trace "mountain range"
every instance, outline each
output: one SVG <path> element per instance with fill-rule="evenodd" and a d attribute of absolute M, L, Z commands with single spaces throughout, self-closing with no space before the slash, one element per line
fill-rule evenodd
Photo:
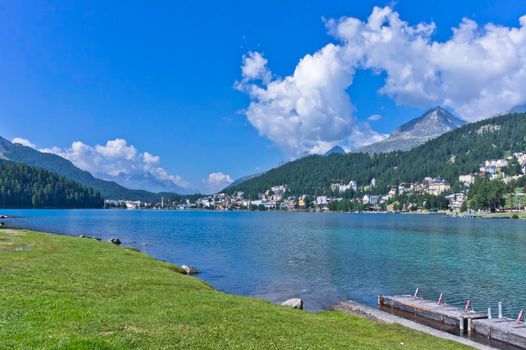
<path fill-rule="evenodd" d="M 406 151 L 422 144 L 429 140 L 436 138 L 447 132 L 455 129 L 465 124 L 465 121 L 456 117 L 444 108 L 438 106 L 426 112 L 420 117 L 413 119 L 399 127 L 384 140 L 357 149 L 352 152 L 381 153 L 386 153 L 396 151 Z"/>
<path fill-rule="evenodd" d="M 420 116 L 409 121 L 399 127 L 384 140 L 368 145 L 359 148 L 352 151 L 354 153 L 387 153 L 397 151 L 407 151 L 424 143 L 429 140 L 436 138 L 447 132 L 455 129 L 465 124 L 465 121 L 456 117 L 444 108 L 437 106 L 424 113 Z M 226 190 L 233 188 L 244 182 L 256 177 L 265 174 L 262 173 L 253 175 L 241 177 L 224 189 Z M 336 145 L 322 155 L 326 157 L 335 154 L 344 155 L 348 153 L 340 146 Z"/>
<path fill-rule="evenodd" d="M 111 176 L 104 174 L 94 173 L 93 175 L 104 180 L 115 182 L 120 185 L 130 189 L 140 189 L 155 193 L 162 192 L 170 192 L 180 194 L 189 194 L 196 193 L 199 191 L 179 186 L 167 179 L 161 179 L 149 173 L 129 174 L 120 173 L 115 176 Z"/>
<path fill-rule="evenodd" d="M 41 152 L 29 147 L 19 144 L 13 143 L 1 137 L 0 138 L 0 159 L 7 160 L 17 163 L 21 163 L 44 169 L 53 173 L 75 181 L 83 185 L 94 189 L 100 192 L 104 199 L 140 200 L 147 202 L 154 202 L 158 201 L 163 197 L 167 198 L 176 194 L 168 192 L 155 193 L 144 190 L 137 190 L 129 189 L 112 181 L 103 180 L 95 177 L 88 172 L 80 169 L 68 160 L 54 154 Z"/>
<path fill-rule="evenodd" d="M 402 182 L 422 181 L 426 177 L 440 177 L 448 181 L 454 186 L 459 186 L 459 175 L 478 173 L 481 163 L 488 159 L 506 158 L 515 152 L 526 152 L 526 113 L 516 113 L 496 117 L 469 124 L 456 128 L 407 151 L 398 151 L 372 154 L 351 152 L 346 154 L 335 153 L 328 156 L 314 155 L 295 160 L 270 170 L 260 176 L 252 178 L 235 186 L 229 187 L 226 192 L 242 191 L 249 195 L 254 196 L 274 186 L 287 185 L 291 195 L 331 195 L 330 185 L 336 181 L 346 183 L 352 180 L 357 181 L 359 185 L 369 184 L 374 177 L 377 186 L 370 190 L 376 194 L 385 193 L 388 188 Z M 517 173 L 517 167 L 511 165 L 506 173 L 510 175 Z M 411 122 L 408 127 L 400 127 L 400 134 L 411 128 Z M 436 111 L 435 115 L 438 119 L 443 112 Z"/>

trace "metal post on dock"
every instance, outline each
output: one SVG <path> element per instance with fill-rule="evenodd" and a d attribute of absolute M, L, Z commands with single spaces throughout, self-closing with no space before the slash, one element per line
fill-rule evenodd
<path fill-rule="evenodd" d="M 471 299 L 468 299 L 465 306 L 464 311 L 464 312 L 468 312 L 471 301 Z"/>
<path fill-rule="evenodd" d="M 472 332 L 472 326 L 473 328 L 472 322 L 472 318 L 468 318 L 468 330 L 467 328 L 468 334 L 471 334 Z"/>
<path fill-rule="evenodd" d="M 523 313 L 523 309 L 521 309 L 518 317 L 516 321 L 516 324 L 520 324 L 522 317 Z"/>
<path fill-rule="evenodd" d="M 501 319 L 503 318 L 503 306 L 502 302 L 498 302 L 498 318 Z"/>
<path fill-rule="evenodd" d="M 488 307 L 488 319 L 492 319 L 491 307 Z"/>
<path fill-rule="evenodd" d="M 440 293 L 439 300 L 438 298 L 437 305 L 440 305 L 442 301 L 443 295 L 443 293 Z"/>
<path fill-rule="evenodd" d="M 418 294 L 419 290 L 419 288 L 416 288 L 415 292 L 413 296 L 413 298 L 416 298 Z"/>

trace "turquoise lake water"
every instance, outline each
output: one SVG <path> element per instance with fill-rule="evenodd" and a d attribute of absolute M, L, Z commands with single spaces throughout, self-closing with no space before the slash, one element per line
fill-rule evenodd
<path fill-rule="evenodd" d="M 134 246 L 155 257 L 175 263 L 193 265 L 203 272 L 198 276 L 222 291 L 280 302 L 292 297 L 302 297 L 308 310 L 318 310 L 341 300 L 351 299 L 374 306 L 378 293 L 387 294 L 412 293 L 418 286 L 425 298 L 436 299 L 442 291 L 447 303 L 461 305 L 470 297 L 476 310 L 482 311 L 491 305 L 495 310 L 498 301 L 504 301 L 505 315 L 514 316 L 526 303 L 526 221 L 498 219 L 449 218 L 437 215 L 247 212 L 85 210 L 1 210 L 6 214 L 20 217 L 3 220 L 7 225 L 65 234 L 98 236 L 103 238 L 118 237 L 128 246 Z"/>

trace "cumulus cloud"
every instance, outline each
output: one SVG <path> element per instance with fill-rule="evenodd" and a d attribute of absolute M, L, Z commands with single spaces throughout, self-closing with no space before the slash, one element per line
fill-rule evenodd
<path fill-rule="evenodd" d="M 329 31 L 342 41 L 342 46 L 351 51 L 359 50 L 363 52 L 363 57 L 360 63 L 360 68 L 386 72 L 387 77 L 381 92 L 394 98 L 398 103 L 426 108 L 430 106 L 439 104 L 448 106 L 465 119 L 474 121 L 505 112 L 526 101 L 526 91 L 523 87 L 526 82 L 526 15 L 519 19 L 520 27 L 506 27 L 488 23 L 482 27 L 472 20 L 465 18 L 453 31 L 452 37 L 444 42 L 432 41 L 432 35 L 436 26 L 432 23 L 422 23 L 412 26 L 401 19 L 398 13 L 387 7 L 374 9 L 367 22 L 361 22 L 353 18 L 344 18 L 328 23 Z"/>
<path fill-rule="evenodd" d="M 371 128 L 370 124 L 366 122 L 358 123 L 358 127 L 355 127 L 352 132 L 348 139 L 348 144 L 351 149 L 355 149 L 374 143 L 379 142 L 387 138 L 390 135 L 376 132 Z"/>
<path fill-rule="evenodd" d="M 245 82 L 250 80 L 254 80 L 259 79 L 266 83 L 270 82 L 271 78 L 271 73 L 266 66 L 268 61 L 264 58 L 262 54 L 258 52 L 250 52 L 245 56 L 243 57 L 242 76 Z"/>
<path fill-rule="evenodd" d="M 223 172 L 214 172 L 209 174 L 207 179 L 205 180 L 204 181 L 208 189 L 209 193 L 214 193 L 224 188 L 229 185 L 233 182 L 233 180 L 230 175 L 222 173 Z"/>
<path fill-rule="evenodd" d="M 35 145 L 28 140 L 20 137 L 15 137 L 12 141 L 12 143 L 18 144 L 29 147 L 34 148 L 36 148 L 36 145 Z"/>
<path fill-rule="evenodd" d="M 314 53 L 305 55 L 299 62 L 292 74 L 283 78 L 275 77 L 268 67 L 268 63 L 261 53 L 249 52 L 242 60 L 242 80 L 234 85 L 250 97 L 250 103 L 245 113 L 249 122 L 264 136 L 268 138 L 289 156 L 296 157 L 308 153 L 320 153 L 336 144 L 357 144 L 356 136 L 369 141 L 383 137 L 369 127 L 357 122 L 353 115 L 355 109 L 346 91 L 351 84 L 356 70 L 369 70 L 387 75 L 380 92 L 394 99 L 399 104 L 427 108 L 436 105 L 445 105 L 467 120 L 473 121 L 506 112 L 513 107 L 526 102 L 526 23 L 526 16 L 520 17 L 518 28 L 488 24 L 481 26 L 474 21 L 466 18 L 453 29 L 449 40 L 442 42 L 431 39 L 436 28 L 434 23 L 419 23 L 412 25 L 401 19 L 398 13 L 389 7 L 375 7 L 366 21 L 350 17 L 328 20 L 325 27 L 337 43 L 329 43 Z"/>
<path fill-rule="evenodd" d="M 180 187 L 188 187 L 188 183 L 179 176 L 171 174 L 161 166 L 160 157 L 151 154 L 147 152 L 140 153 L 133 145 L 129 145 L 126 140 L 117 138 L 117 139 L 107 141 L 105 145 L 99 145 L 91 146 L 79 141 L 73 142 L 70 147 L 62 148 L 57 147 L 41 149 L 42 152 L 53 153 L 69 160 L 78 167 L 91 173 L 96 176 L 106 178 L 110 178 L 122 176 L 139 176 L 150 175 L 159 180 L 168 181 Z"/>
<path fill-rule="evenodd" d="M 238 89 L 247 93 L 252 100 L 245 113 L 250 123 L 264 136 L 273 141 L 279 148 L 292 157 L 302 156 L 306 153 L 323 153 L 352 133 L 354 121 L 353 106 L 349 97 L 345 90 L 351 85 L 354 72 L 354 63 L 357 58 L 344 53 L 341 46 L 330 44 L 312 55 L 306 55 L 297 65 L 293 74 L 284 78 L 273 78 L 261 54 L 257 53 L 250 53 L 243 58 L 242 73 L 242 81 L 236 85 Z"/>

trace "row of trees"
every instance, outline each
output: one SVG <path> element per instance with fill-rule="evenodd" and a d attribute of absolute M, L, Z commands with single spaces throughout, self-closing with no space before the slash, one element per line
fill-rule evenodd
<path fill-rule="evenodd" d="M 468 200 L 461 208 L 464 212 L 467 208 L 475 210 L 485 210 L 493 212 L 505 205 L 506 195 L 512 193 L 517 185 L 516 183 L 505 184 L 504 182 L 497 180 L 491 180 L 486 177 L 481 178 L 477 178 L 475 182 L 469 188 Z"/>
<path fill-rule="evenodd" d="M 42 169 L 28 166 L 24 164 L 5 161 L 0 161 L 0 207 L 7 208 L 101 208 L 104 203 L 100 193 L 90 188 L 85 187 L 75 182 Z"/>
<path fill-rule="evenodd" d="M 380 209 L 386 209 L 391 206 L 393 210 L 408 211 L 415 211 L 419 209 L 436 210 L 448 209 L 448 203 L 444 195 L 437 196 L 426 194 L 404 194 L 402 195 L 398 195 L 391 199 L 388 203 L 379 205 Z M 359 211 L 367 209 L 369 207 L 363 204 L 361 200 L 357 199 L 344 199 L 330 202 L 328 208 L 332 211 Z"/>
<path fill-rule="evenodd" d="M 360 211 L 366 209 L 366 207 L 360 200 L 356 199 L 342 199 L 338 201 L 331 201 L 328 206 L 329 210 L 332 211 L 341 211 L 345 212 L 352 211 Z"/>
<path fill-rule="evenodd" d="M 395 210 L 404 210 L 413 211 L 418 209 L 435 210 L 442 210 L 447 209 L 449 204 L 444 195 L 437 196 L 428 194 L 419 194 L 411 195 L 404 194 L 396 196 L 392 201 L 394 211 Z"/>

